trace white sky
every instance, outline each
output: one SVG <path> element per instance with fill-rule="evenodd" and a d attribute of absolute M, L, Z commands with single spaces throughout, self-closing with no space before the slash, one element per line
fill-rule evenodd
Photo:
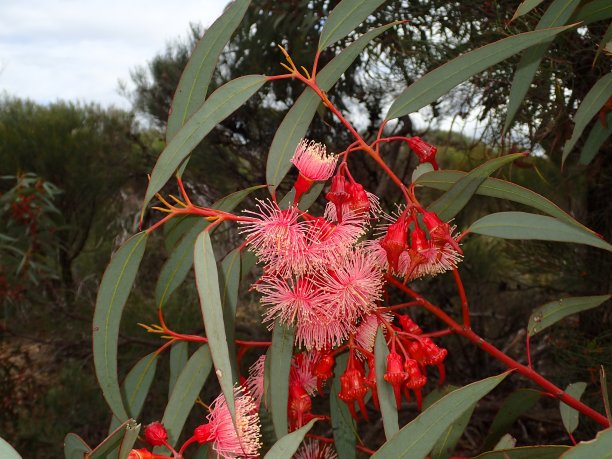
<path fill-rule="evenodd" d="M 163 51 L 167 42 L 187 37 L 190 22 L 199 23 L 207 27 L 221 14 L 228 0 L 179 0 L 175 2 L 154 0 L 0 0 L 0 92 L 45 103 L 60 99 L 98 102 L 105 106 L 113 105 L 129 109 L 129 102 L 118 93 L 119 80 L 130 83 L 130 70 L 145 65 L 158 53 Z"/>

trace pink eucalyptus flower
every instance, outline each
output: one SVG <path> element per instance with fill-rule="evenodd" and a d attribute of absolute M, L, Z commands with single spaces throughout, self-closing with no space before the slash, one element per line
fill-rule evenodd
<path fill-rule="evenodd" d="M 327 153 L 324 145 L 303 139 L 298 145 L 291 161 L 297 168 L 299 172 L 298 178 L 294 186 L 296 190 L 295 202 L 298 202 L 302 194 L 306 192 L 315 181 L 324 181 L 329 179 L 333 173 L 335 169 L 338 157 Z"/>
<path fill-rule="evenodd" d="M 293 459 L 337 459 L 337 455 L 331 445 L 310 439 L 306 439 L 295 454 L 294 453 Z"/>
<path fill-rule="evenodd" d="M 332 348 L 342 344 L 354 330 L 354 324 L 337 315 L 325 314 L 321 314 L 315 319 L 298 321 L 295 339 L 297 345 L 302 346 L 309 350 L 320 350 Z"/>
<path fill-rule="evenodd" d="M 225 398 L 221 393 L 210 406 L 210 412 L 207 417 L 208 423 L 201 425 L 195 429 L 194 436 L 200 444 L 211 442 L 213 448 L 218 456 L 225 458 L 256 457 L 260 447 L 260 425 L 256 406 L 252 397 L 244 393 L 242 387 L 235 387 L 234 392 L 236 415 L 236 427 L 234 427 L 229 409 Z"/>
<path fill-rule="evenodd" d="M 377 314 L 370 314 L 364 318 L 357 328 L 356 331 L 355 340 L 359 346 L 368 351 L 373 352 L 377 330 L 378 330 L 379 326 L 386 328 L 379 320 Z M 389 311 L 381 314 L 384 319 L 389 323 L 393 320 Z M 363 356 L 359 351 L 358 356 L 366 358 L 368 356 Z"/>
<path fill-rule="evenodd" d="M 264 354 L 258 358 L 258 360 L 252 364 L 248 371 L 249 375 L 246 382 L 246 386 L 249 394 L 253 399 L 256 405 L 259 406 L 264 397 L 264 375 L 266 355 Z"/>
<path fill-rule="evenodd" d="M 319 358 L 319 352 L 315 351 L 310 351 L 308 352 L 302 352 L 295 355 L 292 360 L 290 375 L 290 383 L 293 382 L 297 383 L 302 386 L 309 396 L 314 396 L 317 389 L 317 378 L 313 371 Z"/>

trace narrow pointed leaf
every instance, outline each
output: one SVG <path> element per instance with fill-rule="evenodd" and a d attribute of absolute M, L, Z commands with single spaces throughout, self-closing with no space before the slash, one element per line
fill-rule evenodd
<path fill-rule="evenodd" d="M 168 432 L 169 442 L 172 446 L 175 446 L 183 429 L 185 422 L 197 399 L 212 368 L 212 361 L 208 345 L 203 345 L 191 356 L 178 378 L 168 402 L 163 416 L 162 421 Z"/>
<path fill-rule="evenodd" d="M 433 167 L 431 163 L 422 163 L 417 166 L 412 173 L 411 182 L 415 182 L 423 175 L 434 171 Z"/>
<path fill-rule="evenodd" d="M 187 363 L 189 357 L 188 352 L 188 343 L 185 341 L 181 341 L 172 345 L 170 352 L 169 365 L 170 368 L 169 373 L 169 396 L 171 395 L 175 386 L 177 379 Z"/>
<path fill-rule="evenodd" d="M 587 232 L 594 234 L 593 231 L 581 224 L 551 201 L 540 195 L 528 189 L 516 184 L 506 181 L 489 177 L 476 189 L 476 194 L 503 199 L 523 204 L 532 207 L 571 225 L 575 226 Z M 459 180 L 468 174 L 466 172 L 445 170 L 427 173 L 417 179 L 416 184 L 442 190 L 448 190 Z"/>
<path fill-rule="evenodd" d="M 317 420 L 318 419 L 313 419 L 302 427 L 286 435 L 278 440 L 268 452 L 265 456 L 265 459 L 283 459 L 293 457 L 293 454 L 296 452 L 304 437 L 312 427 Z"/>
<path fill-rule="evenodd" d="M 190 153 L 215 126 L 230 115 L 257 91 L 266 81 L 266 77 L 262 75 L 248 75 L 233 80 L 218 88 L 202 105 L 176 134 L 168 144 L 159 157 L 152 173 L 143 203 L 143 210 L 153 197 L 164 185 Z"/>
<path fill-rule="evenodd" d="M 573 433 L 578 426 L 579 420 L 579 414 L 577 410 L 560 401 L 560 411 L 563 424 L 569 434 Z M 566 393 L 579 401 L 585 390 L 587 385 L 585 382 L 576 382 L 568 385 L 565 390 Z"/>
<path fill-rule="evenodd" d="M 598 432 L 594 440 L 580 442 L 578 445 L 565 452 L 560 459 L 610 459 L 612 448 L 612 428 L 609 428 L 602 431 Z"/>
<path fill-rule="evenodd" d="M 579 106 L 574 118 L 575 125 L 571 137 L 564 146 L 562 157 L 562 163 L 567 158 L 589 122 L 612 96 L 612 72 L 607 74 L 598 80 L 589 91 Z"/>
<path fill-rule="evenodd" d="M 503 130 L 505 133 L 512 123 L 519 108 L 532 83 L 533 79 L 543 57 L 553 40 L 553 38 L 533 46 L 525 50 L 514 74 L 508 104 L 506 119 Z M 547 28 L 561 26 L 567 23 L 567 22 L 580 2 L 580 0 L 555 0 L 550 5 L 536 26 L 535 30 L 539 30 Z"/>
<path fill-rule="evenodd" d="M 511 19 L 512 22 L 519 17 L 524 15 L 539 5 L 544 0 L 525 0 L 522 1 Z"/>
<path fill-rule="evenodd" d="M 582 6 L 577 12 L 572 21 L 581 21 L 583 25 L 587 25 L 593 22 L 604 20 L 608 19 L 612 17 L 612 5 L 609 0 L 593 0 Z"/>
<path fill-rule="evenodd" d="M 226 399 L 229 410 L 234 420 L 235 413 L 233 387 L 237 377 L 234 359 L 229 353 L 226 336 L 216 263 L 210 237 L 207 231 L 203 231 L 196 241 L 194 251 L 194 263 L 196 282 L 206 333 L 217 377 L 223 393 Z"/>
<path fill-rule="evenodd" d="M 279 185 L 291 167 L 290 161 L 300 140 L 305 137 L 309 126 L 321 102 L 320 98 L 310 88 L 306 88 L 293 105 L 286 115 L 276 132 L 268 155 L 266 169 L 266 182 L 275 188 Z M 396 22 L 374 29 L 364 34 L 330 61 L 316 76 L 317 85 L 324 91 L 329 91 L 367 45 L 372 40 L 386 30 L 400 22 Z"/>
<path fill-rule="evenodd" d="M 264 188 L 268 185 L 256 185 L 232 193 L 216 201 L 212 206 L 212 208 L 220 210 L 227 212 L 231 212 L 245 199 L 253 192 L 260 189 Z"/>
<path fill-rule="evenodd" d="M 490 428 L 482 449 L 486 451 L 493 448 L 503 435 L 509 430 L 516 420 L 534 406 L 542 396 L 539 391 L 528 389 L 521 389 L 514 392 L 507 397 L 497 413 Z"/>
<path fill-rule="evenodd" d="M 338 395 L 341 389 L 340 382 L 340 376 L 344 373 L 347 363 L 347 354 L 342 354 L 336 360 L 334 371 L 335 375 L 330 390 L 330 411 L 332 428 L 335 448 L 339 459 L 356 459 L 356 448 L 357 432 L 355 422 L 350 413 L 346 403 L 339 399 Z"/>
<path fill-rule="evenodd" d="M 206 31 L 193 51 L 179 81 L 172 103 L 166 131 L 166 140 L 169 142 L 190 117 L 203 104 L 219 56 L 235 30 L 241 21 L 251 0 L 236 0 L 228 5 L 224 12 Z"/>
<path fill-rule="evenodd" d="M 375 345 L 375 359 L 376 381 L 377 390 L 384 431 L 386 439 L 388 440 L 399 431 L 398 416 L 395 398 L 392 386 L 383 379 L 386 372 L 386 361 L 389 350 L 384 338 L 384 334 L 381 327 L 379 327 L 376 334 Z"/>
<path fill-rule="evenodd" d="M 463 434 L 471 418 L 475 405 L 475 403 L 466 409 L 463 413 L 454 423 L 449 426 L 436 443 L 433 448 L 430 455 L 431 459 L 436 459 L 449 458 L 454 450 L 455 446 Z M 426 410 L 430 406 L 459 387 L 450 385 L 442 388 L 436 388 L 427 395 L 423 402 L 423 409 Z"/>
<path fill-rule="evenodd" d="M 326 20 L 321 32 L 319 41 L 318 50 L 321 51 L 332 44 L 343 38 L 353 31 L 386 0 L 343 0 L 333 9 Z"/>
<path fill-rule="evenodd" d="M 522 212 L 500 212 L 485 216 L 473 223 L 469 230 L 473 233 L 508 239 L 543 240 L 549 241 L 568 242 L 589 245 L 607 250 L 612 252 L 612 246 L 602 239 L 590 233 L 585 232 L 575 227 L 550 217 Z"/>
<path fill-rule="evenodd" d="M 228 348 L 230 355 L 236 355 L 235 342 L 235 322 L 238 297 L 239 285 L 241 277 L 241 248 L 238 247 L 226 255 L 221 264 L 221 300 L 223 311 L 223 315 L 227 340 Z"/>
<path fill-rule="evenodd" d="M 596 54 L 593 61 L 593 66 L 594 66 L 601 53 L 608 48 L 607 50 L 608 54 L 610 51 L 609 47 L 612 42 L 612 23 L 610 23 L 603 37 L 598 46 Z"/>
<path fill-rule="evenodd" d="M 509 373 L 503 374 L 485 379 L 468 385 L 452 392 L 434 404 L 428 409 L 423 412 L 415 419 L 404 427 L 375 453 L 372 458 L 399 458 L 421 459 L 426 457 L 441 436 L 451 424 L 457 420 L 465 411 L 488 393 L 502 381 Z"/>
<path fill-rule="evenodd" d="M 607 121 L 607 128 L 598 119 L 594 124 L 582 148 L 579 160 L 579 164 L 587 165 L 591 162 L 602 146 L 612 133 L 612 114 L 609 114 L 606 119 Z"/>
<path fill-rule="evenodd" d="M 208 226 L 209 222 L 201 218 L 193 221 L 193 225 L 187 232 L 176 246 L 162 267 L 155 288 L 155 295 L 157 307 L 162 308 L 167 302 L 171 294 L 182 284 L 193 265 L 193 249 L 194 243 L 198 235 Z"/>
<path fill-rule="evenodd" d="M 135 418 L 139 417 L 156 372 L 157 362 L 157 353 L 152 353 L 139 360 L 127 375 L 123 384 L 123 392 L 125 399 L 126 407 L 128 412 L 131 417 Z"/>
<path fill-rule="evenodd" d="M 122 424 L 105 439 L 88 455 L 88 459 L 100 459 L 104 458 L 112 451 L 120 447 L 126 435 L 128 428 L 135 429 L 138 424 L 134 419 L 128 419 Z"/>
<path fill-rule="evenodd" d="M 113 256 L 104 274 L 99 289 L 95 309 L 93 323 L 93 349 L 96 374 L 104 396 L 114 415 L 121 420 L 127 420 L 128 416 L 121 397 L 117 372 L 117 352 L 119 329 L 122 314 L 137 273 L 145 248 L 148 235 L 145 231 L 130 238 Z"/>
<path fill-rule="evenodd" d="M 430 104 L 459 84 L 489 67 L 502 61 L 526 48 L 547 40 L 573 26 L 561 27 L 529 32 L 512 36 L 474 50 L 460 56 L 428 73 L 404 90 L 392 104 L 386 116 L 387 121 L 410 114 Z"/>
<path fill-rule="evenodd" d="M 569 450 L 569 446 L 552 445 L 554 446 L 535 446 L 521 447 L 501 450 L 484 453 L 473 458 L 474 459 L 558 459 L 565 452 Z"/>
<path fill-rule="evenodd" d="M 83 459 L 85 455 L 90 453 L 91 449 L 81 437 L 73 433 L 68 433 L 64 439 L 64 451 L 65 459 Z M 7 457 L 7 459 L 22 458 L 15 451 L 14 456 L 10 456 L 10 444 L 3 445 L 4 440 L 0 439 L 0 457 Z"/>
<path fill-rule="evenodd" d="M 574 297 L 565 298 L 544 304 L 533 311 L 529 319 L 528 328 L 528 334 L 532 336 L 570 315 L 597 307 L 611 298 L 611 295 L 602 295 L 600 296 Z"/>
<path fill-rule="evenodd" d="M 436 213 L 441 220 L 448 221 L 455 217 L 465 206 L 485 179 L 498 169 L 507 164 L 515 160 L 527 156 L 523 153 L 518 153 L 492 159 L 477 167 L 460 179 L 444 194 L 432 204 L 428 206 L 428 210 Z"/>
<path fill-rule="evenodd" d="M 269 358 L 270 366 L 270 381 L 272 385 L 269 393 L 270 399 L 269 405 L 276 436 L 280 439 L 286 435 L 288 431 L 287 413 L 288 397 L 288 387 L 291 362 L 293 351 L 294 329 L 282 324 L 277 320 L 274 326 Z"/>
<path fill-rule="evenodd" d="M 120 444 L 117 459 L 127 459 L 129 454 L 138 438 L 138 435 L 141 429 L 141 424 L 132 423 L 126 426 L 125 434 Z"/>

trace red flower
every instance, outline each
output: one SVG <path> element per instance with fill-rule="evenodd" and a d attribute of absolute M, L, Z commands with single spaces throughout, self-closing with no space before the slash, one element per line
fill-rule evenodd
<path fill-rule="evenodd" d="M 144 430 L 144 437 L 146 442 L 154 446 L 158 446 L 163 445 L 167 442 L 168 436 L 167 431 L 162 423 L 156 421 L 146 426 Z"/>

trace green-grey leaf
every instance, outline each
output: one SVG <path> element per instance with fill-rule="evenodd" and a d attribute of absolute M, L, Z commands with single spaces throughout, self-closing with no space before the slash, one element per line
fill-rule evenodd
<path fill-rule="evenodd" d="M 519 389 L 508 396 L 497 413 L 490 428 L 482 449 L 486 451 L 493 448 L 499 440 L 510 428 L 518 418 L 530 409 L 537 403 L 541 396 L 539 391 L 528 389 Z"/>
<path fill-rule="evenodd" d="M 176 134 L 161 153 L 153 170 L 145 196 L 143 204 L 143 210 L 153 197 L 164 185 L 190 153 L 213 128 L 237 109 L 259 89 L 266 81 L 266 77 L 262 75 L 249 75 L 232 80 L 214 91 L 211 95 Z"/>
<path fill-rule="evenodd" d="M 288 433 L 287 413 L 289 376 L 293 351 L 294 329 L 281 323 L 277 320 L 274 326 L 272 337 L 272 344 L 270 348 L 269 362 L 270 366 L 270 401 L 269 405 L 276 436 L 280 439 Z"/>
<path fill-rule="evenodd" d="M 386 0 L 342 0 L 331 12 L 326 20 L 321 32 L 318 46 L 318 50 L 321 51 L 330 45 L 336 42 L 346 36 L 353 31 Z"/>
<path fill-rule="evenodd" d="M 427 173 L 435 171 L 434 170 L 432 164 L 428 162 L 420 164 L 414 169 L 414 170 L 412 174 L 411 181 L 413 183 L 417 181 L 419 177 Z"/>
<path fill-rule="evenodd" d="M 500 212 L 485 216 L 473 223 L 469 230 L 474 233 L 508 239 L 528 239 L 576 243 L 589 245 L 607 250 L 612 252 L 612 246 L 601 238 L 551 217 L 521 212 Z"/>
<path fill-rule="evenodd" d="M 609 47 L 612 42 L 612 23 L 610 23 L 603 37 L 598 46 L 598 48 L 593 61 L 593 66 L 594 66 L 600 54 Z M 610 53 L 610 48 L 606 50 Z"/>
<path fill-rule="evenodd" d="M 565 144 L 562 155 L 562 162 L 564 162 L 583 132 L 589 122 L 597 113 L 612 95 L 612 71 L 599 79 L 593 86 L 586 95 L 578 108 L 574 118 L 575 125 L 571 137 Z"/>
<path fill-rule="evenodd" d="M 523 0 L 519 6 L 511 19 L 512 22 L 519 17 L 527 13 L 539 5 L 544 0 Z"/>
<path fill-rule="evenodd" d="M 95 309 L 93 323 L 93 343 L 94 363 L 96 374 L 104 396 L 114 415 L 121 420 L 127 420 L 128 416 L 121 397 L 117 372 L 117 353 L 119 329 L 122 314 L 137 273 L 145 249 L 148 233 L 142 232 L 130 238 L 113 256 L 105 271 L 99 289 Z"/>
<path fill-rule="evenodd" d="M 565 26 L 556 28 L 534 31 L 511 36 L 469 52 L 458 57 L 426 74 L 403 91 L 393 103 L 389 109 L 385 119 L 389 120 L 410 114 L 433 102 L 459 84 L 489 67 L 531 46 L 547 40 L 573 26 Z"/>
<path fill-rule="evenodd" d="M 383 379 L 386 372 L 386 361 L 389 350 L 384 337 L 382 327 L 379 327 L 376 334 L 375 345 L 375 364 L 377 393 L 382 417 L 384 430 L 386 439 L 388 440 L 399 431 L 397 407 L 392 386 Z"/>
<path fill-rule="evenodd" d="M 202 218 L 193 221 L 193 225 L 187 232 L 176 246 L 162 267 L 155 288 L 155 295 L 157 307 L 162 308 L 166 303 L 171 294 L 182 284 L 193 265 L 193 245 L 198 235 L 208 226 L 209 222 Z"/>
<path fill-rule="evenodd" d="M 578 228 L 594 234 L 593 231 L 578 222 L 551 201 L 536 193 L 519 185 L 499 179 L 489 177 L 476 189 L 476 194 L 508 200 L 530 206 Z M 442 190 L 449 190 L 451 186 L 467 174 L 466 172 L 445 170 L 427 173 L 417 179 L 416 184 Z"/>
<path fill-rule="evenodd" d="M 607 128 L 597 119 L 588 135 L 586 140 L 582 148 L 579 160 L 580 164 L 588 165 L 599 151 L 604 142 L 609 138 L 612 133 L 612 114 L 609 114 L 606 119 Z"/>
<path fill-rule="evenodd" d="M 523 54 L 515 72 L 510 92 L 507 110 L 506 120 L 504 125 L 503 132 L 507 132 L 531 84 L 542 59 L 554 39 L 550 39 L 527 49 Z M 567 22 L 580 2 L 580 0 L 555 0 L 548 8 L 541 18 L 534 30 L 539 30 L 547 28 L 561 26 L 567 23 Z"/>
<path fill-rule="evenodd" d="M 460 417 L 465 411 L 488 393 L 502 381 L 509 373 L 503 374 L 485 379 L 465 386 L 450 393 L 424 411 L 415 419 L 401 429 L 397 434 L 384 444 L 372 457 L 373 458 L 420 459 L 425 458 L 448 427 Z"/>
<path fill-rule="evenodd" d="M 284 436 L 277 441 L 265 456 L 265 459 L 280 459 L 291 458 L 297 450 L 305 435 L 312 427 L 317 420 L 318 419 L 313 419 L 302 427 Z"/>
<path fill-rule="evenodd" d="M 570 448 L 567 446 L 560 446 L 554 445 L 552 446 L 536 446 L 522 447 L 493 451 L 484 453 L 473 458 L 474 459 L 557 459 Z"/>
<path fill-rule="evenodd" d="M 611 298 L 611 295 L 601 295 L 599 296 L 575 297 L 564 298 L 544 304 L 533 311 L 529 319 L 528 328 L 529 335 L 532 336 L 568 316 L 576 313 L 594 308 L 600 305 Z"/>
<path fill-rule="evenodd" d="M 197 238 L 194 249 L 194 262 L 196 282 L 204 324 L 217 377 L 223 393 L 226 399 L 228 408 L 234 420 L 235 413 L 233 387 L 237 377 L 237 373 L 234 360 L 229 353 L 223 318 L 223 311 L 221 301 L 217 268 L 209 233 L 205 230 Z"/>
<path fill-rule="evenodd" d="M 138 438 L 139 433 L 141 428 L 141 424 L 132 423 L 126 426 L 125 434 L 121 442 L 118 454 L 117 459 L 127 459 L 129 454 Z"/>
<path fill-rule="evenodd" d="M 193 407 L 196 400 L 212 368 L 212 362 L 209 347 L 208 345 L 203 345 L 191 356 L 179 376 L 170 397 L 163 416 L 162 421 L 168 432 L 168 441 L 172 446 L 176 445 L 184 426 L 186 420 Z"/>
<path fill-rule="evenodd" d="M 179 341 L 171 346 L 169 362 L 169 396 L 171 395 L 179 375 L 184 368 L 189 358 L 188 351 L 188 343 L 185 341 Z"/>
<path fill-rule="evenodd" d="M 238 298 L 239 285 L 241 277 L 241 248 L 238 247 L 226 255 L 221 264 L 221 300 L 223 311 L 223 315 L 227 340 L 228 348 L 230 355 L 236 355 L 235 344 L 235 321 Z"/>
<path fill-rule="evenodd" d="M 224 12 L 206 31 L 193 51 L 189 60 L 182 74 L 173 98 L 170 114 L 168 120 L 166 132 L 166 141 L 170 141 L 178 131 L 201 105 L 205 100 L 208 88 L 219 56 L 235 30 L 241 21 L 251 0 L 236 0 L 228 5 Z"/>
<path fill-rule="evenodd" d="M 81 437 L 73 433 L 68 433 L 64 439 L 64 451 L 65 459 L 83 459 L 85 455 L 90 453 L 91 449 Z M 14 449 L 14 455 L 11 451 L 12 447 L 2 439 L 0 437 L 0 457 L 10 459 L 17 458 L 21 459 L 21 457 Z"/>
<path fill-rule="evenodd" d="M 610 459 L 612 456 L 612 428 L 609 428 L 602 431 L 598 432 L 594 440 L 580 442 L 579 444 L 565 452 L 560 459 Z"/>
<path fill-rule="evenodd" d="M 577 410 L 565 404 L 564 402 L 560 401 L 560 411 L 563 424 L 569 434 L 573 433 L 578 426 L 579 420 L 579 414 Z M 584 382 L 578 382 L 567 385 L 565 391 L 568 395 L 580 401 L 580 399 L 586 388 L 587 384 Z"/>
<path fill-rule="evenodd" d="M 291 167 L 290 161 L 300 140 L 304 137 L 321 101 L 319 97 L 310 88 L 306 88 L 293 105 L 286 115 L 276 132 L 268 155 L 266 169 L 266 180 L 268 184 L 275 188 L 279 185 Z M 399 23 L 396 22 L 374 29 L 364 34 L 330 61 L 316 76 L 317 85 L 324 91 L 329 91 L 367 45 L 372 40 L 386 30 Z"/>
<path fill-rule="evenodd" d="M 600 367 L 600 385 L 606 416 L 611 426 L 612 424 L 612 412 L 608 390 L 607 378 L 604 366 L 602 364 Z"/>
<path fill-rule="evenodd" d="M 135 418 L 139 417 L 156 372 L 157 362 L 157 353 L 151 353 L 139 360 L 127 375 L 122 387 L 126 406 L 128 412 L 131 417 Z"/>
<path fill-rule="evenodd" d="M 245 189 L 234 192 L 220 199 L 214 203 L 212 207 L 215 209 L 221 210 L 226 212 L 230 212 L 235 209 L 237 205 L 241 203 L 245 198 L 253 192 L 260 189 L 264 188 L 268 185 L 255 185 L 257 186 L 252 186 Z"/>
<path fill-rule="evenodd" d="M 428 210 L 436 213 L 441 220 L 448 221 L 455 217 L 465 206 L 485 179 L 498 169 L 507 164 L 526 155 L 523 153 L 517 153 L 492 159 L 477 167 L 460 179 L 444 194 L 434 202 L 428 206 Z"/>
<path fill-rule="evenodd" d="M 138 425 L 134 419 L 128 419 L 122 424 L 105 439 L 88 455 L 88 459 L 100 459 L 104 458 L 112 451 L 119 447 L 124 440 L 128 428 L 135 429 Z"/>
<path fill-rule="evenodd" d="M 355 422 L 350 413 L 346 403 L 340 400 L 338 396 L 341 388 L 340 383 L 340 377 L 344 372 L 346 368 L 348 357 L 346 353 L 337 357 L 334 371 L 335 375 L 330 390 L 330 411 L 332 428 L 335 448 L 339 459 L 355 459 L 356 455 L 356 444 L 357 434 Z"/>
<path fill-rule="evenodd" d="M 587 3 L 578 10 L 575 16 L 572 20 L 576 22 L 581 21 L 583 25 L 587 25 L 593 22 L 609 19 L 612 15 L 612 5 L 609 0 L 594 0 Z"/>

